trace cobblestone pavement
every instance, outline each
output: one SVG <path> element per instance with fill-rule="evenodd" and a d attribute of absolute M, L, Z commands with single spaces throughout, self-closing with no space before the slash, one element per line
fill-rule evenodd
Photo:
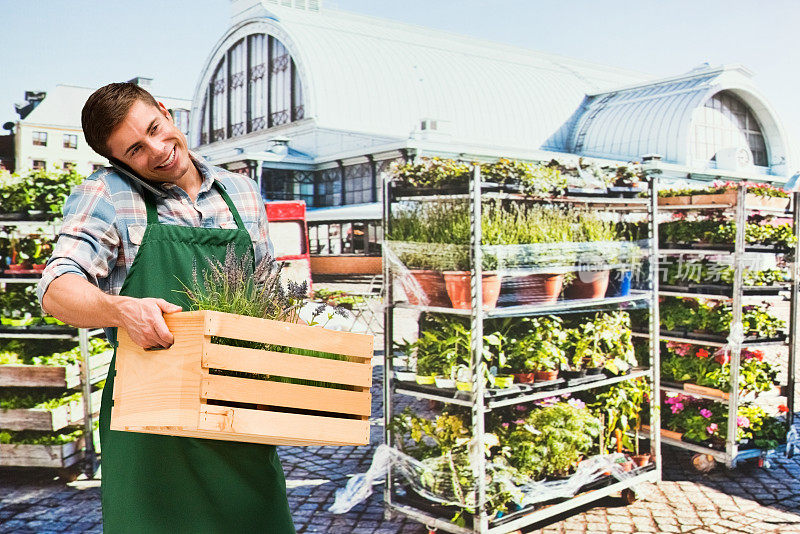
<path fill-rule="evenodd" d="M 731 471 L 719 467 L 709 474 L 700 474 L 691 469 L 689 453 L 664 447 L 664 482 L 643 488 L 643 497 L 633 505 L 623 506 L 620 500 L 609 498 L 549 525 L 538 525 L 526 532 L 573 534 L 584 533 L 674 532 L 698 534 L 719 533 L 800 533 L 800 458 L 776 460 L 771 469 L 758 468 L 755 464 L 746 463 Z M 416 522 L 400 517 L 389 520 L 384 518 L 380 488 L 364 503 L 357 505 L 348 514 L 334 515 L 326 510 L 333 502 L 336 489 L 343 486 L 352 474 L 363 472 L 370 466 L 372 448 L 338 447 L 283 447 L 280 452 L 286 474 L 289 500 L 298 533 L 363 534 L 425 534 L 427 530 Z M 99 482 L 82 480 L 69 484 L 53 479 L 53 474 L 40 471 L 0 470 L 0 533 L 59 533 L 102 532 Z M 376 367 L 376 379 L 373 388 L 373 414 L 377 419 L 381 412 L 380 367 Z M 373 418 L 373 445 L 382 441 L 382 427 Z"/>
<path fill-rule="evenodd" d="M 689 453 L 665 446 L 663 482 L 642 488 L 642 499 L 625 507 L 619 499 L 607 498 L 570 516 L 559 517 L 548 525 L 537 525 L 525 532 L 576 534 L 655 532 L 703 534 L 716 533 L 763 533 L 800 534 L 800 458 L 775 460 L 771 469 L 760 468 L 749 462 L 731 471 L 719 467 L 707 475 L 698 473 L 691 468 Z M 363 534 L 426 534 L 427 530 L 419 523 L 400 517 L 389 520 L 384 518 L 380 488 L 364 503 L 357 505 L 348 514 L 334 515 L 326 511 L 333 502 L 336 489 L 343 486 L 352 474 L 364 472 L 371 462 L 372 448 L 338 447 L 279 448 L 286 474 L 288 495 L 298 533 Z M 83 480 L 68 484 L 53 479 L 53 473 L 0 469 L 0 533 L 57 533 L 102 532 L 99 482 Z M 373 445 L 382 441 L 380 367 L 376 367 L 373 395 Z"/>

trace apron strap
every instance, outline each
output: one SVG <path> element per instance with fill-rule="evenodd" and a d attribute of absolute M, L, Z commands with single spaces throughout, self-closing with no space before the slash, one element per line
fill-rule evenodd
<path fill-rule="evenodd" d="M 158 216 L 156 202 L 153 193 L 143 187 L 142 192 L 146 206 L 147 216 L 147 225 L 158 224 Z M 240 230 L 246 230 L 239 213 L 234 204 L 222 185 L 215 179 L 213 184 L 222 197 L 229 209 L 237 225 Z"/>

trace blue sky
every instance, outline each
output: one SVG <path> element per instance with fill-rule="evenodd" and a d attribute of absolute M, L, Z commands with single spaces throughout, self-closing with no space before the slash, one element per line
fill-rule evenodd
<path fill-rule="evenodd" d="M 800 107 L 795 103 L 800 90 L 800 48 L 796 43 L 797 26 L 800 21 L 800 3 L 796 0 L 771 0 L 764 2 L 733 0 L 325 0 L 328 7 L 383 17 L 539 50 L 663 76 L 683 73 L 702 63 L 742 63 L 754 72 L 756 83 L 778 113 L 791 136 L 800 141 Z M 154 77 L 154 92 L 161 95 L 190 98 L 208 53 L 227 28 L 229 0 L 137 0 L 133 2 L 74 0 L 67 2 L 52 0 L 0 0 L 0 20 L 4 21 L 0 43 L 0 123 L 16 119 L 12 103 L 22 101 L 25 89 L 49 90 L 59 82 L 92 87 L 141 75 Z"/>

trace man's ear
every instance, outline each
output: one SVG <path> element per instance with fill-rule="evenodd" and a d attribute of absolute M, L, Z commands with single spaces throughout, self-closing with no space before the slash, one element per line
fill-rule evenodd
<path fill-rule="evenodd" d="M 174 121 L 171 115 L 163 103 L 159 101 L 157 101 L 158 107 L 162 114 L 172 122 L 174 123 Z"/>

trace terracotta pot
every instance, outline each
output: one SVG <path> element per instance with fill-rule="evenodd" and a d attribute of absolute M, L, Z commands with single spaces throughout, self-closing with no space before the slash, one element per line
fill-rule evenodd
<path fill-rule="evenodd" d="M 421 288 L 428 301 L 426 305 L 430 306 L 450 308 L 451 304 L 447 292 L 443 276 L 441 272 L 432 270 L 409 270 L 411 275 Z M 421 302 L 413 292 L 407 289 L 406 292 L 409 303 L 413 305 L 426 304 Z"/>
<path fill-rule="evenodd" d="M 646 453 L 632 456 L 631 458 L 637 467 L 644 467 L 650 463 L 650 453 Z"/>
<path fill-rule="evenodd" d="M 24 265 L 20 264 L 11 263 L 8 267 L 8 271 L 12 272 L 25 270 L 24 269 Z"/>
<path fill-rule="evenodd" d="M 33 264 L 32 266 L 33 270 L 37 272 L 41 272 L 44 270 L 45 266 L 45 264 Z"/>
<path fill-rule="evenodd" d="M 610 270 L 602 271 L 582 271 L 578 272 L 576 277 L 565 292 L 568 299 L 589 299 L 604 298 L 608 287 Z"/>
<path fill-rule="evenodd" d="M 535 379 L 535 373 L 531 372 L 532 373 L 517 373 L 513 374 L 515 382 L 520 383 L 534 383 Z"/>
<path fill-rule="evenodd" d="M 549 370 L 545 371 L 535 371 L 535 379 L 538 381 L 550 381 L 555 380 L 558 376 L 559 370 Z"/>
<path fill-rule="evenodd" d="M 544 305 L 556 303 L 563 286 L 564 274 L 557 274 L 542 273 L 538 274 L 529 274 L 524 276 L 510 277 L 506 278 L 504 282 L 504 291 L 510 295 L 514 305 Z"/>
<path fill-rule="evenodd" d="M 624 472 L 628 472 L 632 470 L 634 466 L 634 462 L 630 460 L 627 460 L 627 461 L 623 463 L 619 463 L 620 466 Z"/>
<path fill-rule="evenodd" d="M 445 271 L 443 274 L 447 292 L 454 309 L 471 309 L 470 271 Z M 495 307 L 500 294 L 501 280 L 497 273 L 491 272 L 483 273 L 482 289 L 483 309 L 491 309 Z"/>

